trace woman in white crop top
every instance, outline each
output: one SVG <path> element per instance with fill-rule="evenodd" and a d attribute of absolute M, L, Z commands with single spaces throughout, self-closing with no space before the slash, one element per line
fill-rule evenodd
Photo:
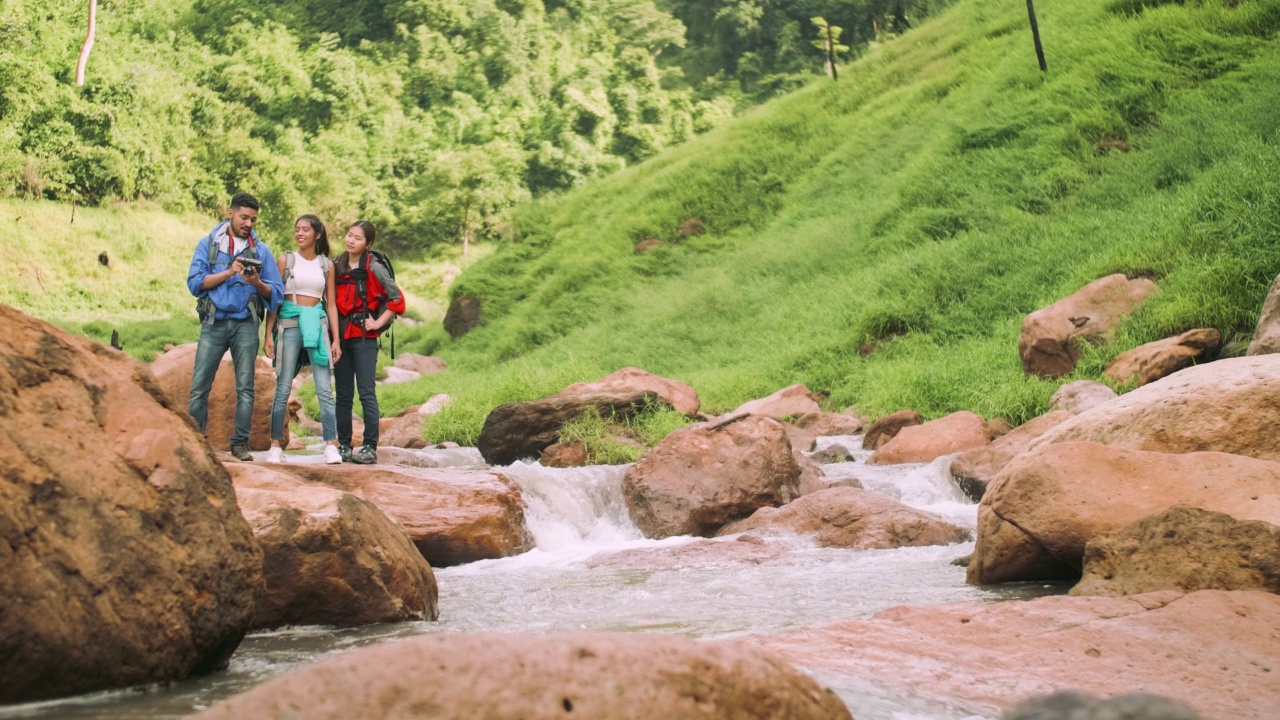
<path fill-rule="evenodd" d="M 329 243 L 324 224 L 315 215 L 302 215 L 295 224 L 296 252 L 284 253 L 278 260 L 278 266 L 285 283 L 284 303 L 278 311 L 269 315 L 266 322 L 264 354 L 275 361 L 277 384 L 271 415 L 272 446 L 267 457 L 267 462 L 284 462 L 283 441 L 285 417 L 293 381 L 301 364 L 311 364 L 313 372 L 325 445 L 324 458 L 327 464 L 338 464 L 342 462 L 337 445 L 337 428 L 331 366 L 341 357 L 335 294 L 334 264 L 328 259 Z"/>

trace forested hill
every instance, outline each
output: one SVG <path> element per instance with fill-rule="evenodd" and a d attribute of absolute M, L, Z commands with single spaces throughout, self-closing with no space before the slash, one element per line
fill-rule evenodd
<path fill-rule="evenodd" d="M 74 82 L 92 0 L 0 0 L 0 194 L 96 205 L 117 200 L 153 200 L 172 212 L 218 209 L 236 189 L 252 190 L 265 201 L 267 230 L 283 232 L 300 212 L 315 212 L 335 222 L 369 217 L 401 248 L 490 237 L 498 229 L 501 212 L 515 203 L 618 170 L 710 129 L 744 105 L 799 86 L 822 72 L 824 53 L 813 46 L 820 33 L 812 18 L 827 8 L 832 24 L 845 27 L 846 57 L 861 52 L 877 33 L 907 29 L 906 0 L 509 0 L 113 0 L 97 2 L 97 32 L 82 88 Z M 917 0 L 910 17 L 925 16 L 940 0 Z"/>
<path fill-rule="evenodd" d="M 517 240 L 465 272 L 453 287 L 454 296 L 479 301 L 482 325 L 456 340 L 439 333 L 418 348 L 445 356 L 457 374 L 423 380 L 408 393 L 448 392 L 460 399 L 431 424 L 432 436 L 469 439 L 497 403 L 536 396 L 631 365 L 691 383 L 713 413 L 800 381 L 827 394 L 829 406 L 878 415 L 909 407 L 929 416 L 965 409 L 1017 423 L 1043 412 L 1059 382 L 1024 377 L 1016 349 L 1021 318 L 1109 273 L 1153 277 L 1160 288 L 1108 344 L 1088 349 L 1073 378 L 1096 378 L 1118 352 L 1189 329 L 1216 327 L 1228 341 L 1224 353 L 1242 353 L 1280 260 L 1280 3 L 1275 0 L 1167 3 L 1137 0 L 1079 0 L 1037 3 L 1049 72 L 1038 70 L 1024 3 L 960 0 L 940 16 L 876 48 L 841 72 L 838 82 L 819 82 L 636 167 L 517 213 Z M 635 247 L 648 239 L 661 245 L 640 255 Z"/>

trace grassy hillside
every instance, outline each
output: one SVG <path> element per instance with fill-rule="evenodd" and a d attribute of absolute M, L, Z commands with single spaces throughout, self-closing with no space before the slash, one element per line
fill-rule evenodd
<path fill-rule="evenodd" d="M 529 398 L 633 364 L 693 384 L 713 412 L 799 381 L 828 394 L 831 408 L 853 406 L 874 416 L 908 406 L 933 416 L 963 408 L 1020 422 L 1044 410 L 1058 382 L 1024 378 L 1015 352 L 1019 321 L 1028 313 L 1109 272 L 1154 276 L 1162 289 L 1109 345 L 1087 355 L 1076 377 L 1096 377 L 1115 352 L 1192 327 L 1216 326 L 1228 339 L 1247 339 L 1280 260 L 1280 7 L 1276 0 L 1173 3 L 1097 0 L 1044 4 L 1038 9 L 1050 70 L 1040 75 L 1023 6 L 990 0 L 961 0 L 952 10 L 842 70 L 839 83 L 819 82 L 672 152 L 557 199 L 528 206 L 516 220 L 520 238 L 464 274 L 452 292 L 483 299 L 485 325 L 456 342 L 434 328 L 412 341 L 414 349 L 444 355 L 454 371 L 385 391 L 390 410 L 442 391 L 458 399 L 427 431 L 437 439 L 473 440 L 487 411 L 502 401 Z M 676 230 L 689 217 L 701 218 L 708 233 L 682 240 Z M 650 236 L 665 241 L 663 248 L 637 257 L 632 245 Z"/>

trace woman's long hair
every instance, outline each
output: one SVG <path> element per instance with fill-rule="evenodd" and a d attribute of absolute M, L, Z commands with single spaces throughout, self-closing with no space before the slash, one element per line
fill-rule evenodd
<path fill-rule="evenodd" d="M 361 227 L 366 240 L 366 256 L 368 250 L 372 248 L 376 237 L 376 230 L 374 226 L 371 222 L 364 220 L 357 220 L 348 227 L 348 231 L 354 227 Z M 339 254 L 338 258 L 334 262 L 336 271 L 338 276 L 345 275 L 351 271 L 350 262 L 348 253 L 344 252 Z M 369 265 L 367 260 L 362 264 L 366 269 Z"/>
<path fill-rule="evenodd" d="M 315 247 L 317 255 L 328 256 L 330 253 L 330 246 L 326 228 L 322 221 L 316 215 L 310 214 L 304 214 L 295 221 L 295 226 L 298 221 L 306 221 L 312 228 L 316 234 Z"/>

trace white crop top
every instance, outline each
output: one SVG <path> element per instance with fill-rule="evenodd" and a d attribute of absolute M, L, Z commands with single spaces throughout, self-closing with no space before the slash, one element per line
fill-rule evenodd
<path fill-rule="evenodd" d="M 286 296 L 291 295 L 304 296 L 323 299 L 325 294 L 326 282 L 319 255 L 309 262 L 295 252 L 294 256 L 295 260 L 291 275 L 285 289 Z"/>

